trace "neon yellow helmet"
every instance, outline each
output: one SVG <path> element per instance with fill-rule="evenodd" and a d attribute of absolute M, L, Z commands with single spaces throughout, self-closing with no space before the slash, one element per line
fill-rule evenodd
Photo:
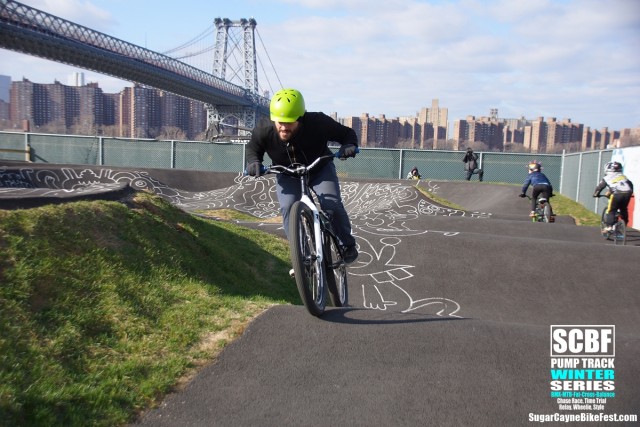
<path fill-rule="evenodd" d="M 289 88 L 287 89 L 282 89 L 275 93 L 271 100 L 270 107 L 270 112 L 271 120 L 284 123 L 289 123 L 297 121 L 305 112 L 305 104 L 303 96 L 298 90 Z"/>

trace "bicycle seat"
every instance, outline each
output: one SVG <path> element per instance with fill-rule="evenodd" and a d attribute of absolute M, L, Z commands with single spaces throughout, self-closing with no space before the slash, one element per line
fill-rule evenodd
<path fill-rule="evenodd" d="M 539 198 L 538 201 L 540 203 L 545 203 L 547 202 L 547 198 Z"/>

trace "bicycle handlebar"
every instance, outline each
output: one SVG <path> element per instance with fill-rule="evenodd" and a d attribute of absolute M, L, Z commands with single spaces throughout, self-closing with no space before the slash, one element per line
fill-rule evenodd
<path fill-rule="evenodd" d="M 339 158 L 339 151 L 330 155 L 320 156 L 310 164 L 307 166 L 300 164 L 289 165 L 291 166 L 295 166 L 295 168 L 283 166 L 284 165 L 273 165 L 267 166 L 261 165 L 261 170 L 260 168 L 261 175 L 272 173 L 276 174 L 281 173 L 286 173 L 292 175 L 301 175 L 312 169 L 322 160 L 329 158 Z M 248 175 L 246 168 L 243 172 L 243 175 Z M 359 147 L 356 147 L 356 153 L 360 153 Z M 344 160 L 347 158 L 342 158 L 340 159 Z"/>

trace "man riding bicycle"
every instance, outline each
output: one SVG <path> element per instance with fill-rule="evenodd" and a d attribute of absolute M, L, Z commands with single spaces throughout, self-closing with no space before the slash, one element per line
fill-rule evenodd
<path fill-rule="evenodd" d="M 609 199 L 605 217 L 606 231 L 612 231 L 615 221 L 615 213 L 619 208 L 622 219 L 628 225 L 628 206 L 633 193 L 633 184 L 623 173 L 623 168 L 621 163 L 613 161 L 606 164 L 604 169 L 605 175 L 595 189 L 593 197 L 599 197 L 601 192 L 606 188 Z"/>
<path fill-rule="evenodd" d="M 328 146 L 329 140 L 341 144 L 338 153 L 340 159 L 355 157 L 357 149 L 357 136 L 354 130 L 339 123 L 321 112 L 306 112 L 304 98 L 297 89 L 280 89 L 272 98 L 270 104 L 270 115 L 272 123 L 256 127 L 246 148 L 247 171 L 250 176 L 259 176 L 263 174 L 263 162 L 265 151 L 275 165 L 289 166 L 295 163 L 309 165 L 318 158 L 332 153 Z M 332 157 L 319 162 L 319 166 L 310 172 L 309 181 L 311 187 L 316 194 L 322 209 L 329 217 L 333 227 L 344 248 L 344 263 L 352 263 L 357 259 L 358 253 L 349 218 L 342 201 L 337 173 Z M 289 212 L 291 205 L 301 198 L 301 188 L 297 178 L 279 173 L 276 177 L 276 191 L 282 216 L 285 233 L 288 237 Z"/>
<path fill-rule="evenodd" d="M 531 203 L 532 209 L 529 217 L 534 217 L 538 198 L 542 197 L 547 199 L 547 203 L 551 209 L 550 223 L 555 221 L 555 216 L 553 213 L 551 205 L 549 201 L 553 194 L 553 188 L 551 182 L 545 174 L 541 172 L 542 168 L 542 164 L 535 160 L 528 164 L 528 176 L 523 185 L 519 197 L 526 197 L 526 192 L 529 186 L 532 185 L 532 192 Z"/>

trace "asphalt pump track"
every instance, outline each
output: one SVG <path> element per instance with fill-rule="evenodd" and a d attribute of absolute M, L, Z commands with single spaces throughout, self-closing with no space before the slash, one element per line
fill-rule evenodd
<path fill-rule="evenodd" d="M 158 408 L 147 411 L 133 426 L 304 426 L 319 425 L 406 426 L 526 426 L 550 414 L 640 414 L 640 352 L 639 231 L 630 229 L 627 246 L 616 246 L 600 237 L 597 227 L 577 227 L 570 218 L 561 217 L 553 224 L 529 222 L 529 201 L 518 198 L 519 187 L 487 183 L 390 180 L 385 182 L 347 179 L 340 185 L 361 255 L 349 269 L 350 308 L 329 308 L 321 318 L 311 316 L 302 305 L 275 306 L 256 318 L 239 338 L 227 346 L 214 363 L 202 369 L 183 389 L 166 397 Z M 253 179 L 240 174 L 59 165 L 0 164 L 0 208 L 15 209 L 84 198 L 120 198 L 127 192 L 146 188 L 189 212 L 229 208 L 249 213 L 260 220 L 243 223 L 283 237 L 281 224 L 268 220 L 279 214 L 272 178 Z M 551 395 L 551 330 L 559 325 L 613 325 L 615 329 L 614 398 L 607 398 L 604 406 L 589 410 L 560 410 L 560 401 Z M 444 208 L 425 196 L 431 193 L 455 203 L 462 209 Z M 586 425 L 611 425 L 604 422 L 590 422 Z"/>

